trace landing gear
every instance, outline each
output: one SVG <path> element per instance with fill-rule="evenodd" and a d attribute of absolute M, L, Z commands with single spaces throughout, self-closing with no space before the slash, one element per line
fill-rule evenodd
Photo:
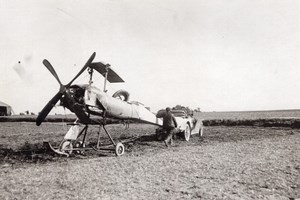
<path fill-rule="evenodd" d="M 116 144 L 115 150 L 115 154 L 118 156 L 120 156 L 124 154 L 125 150 L 125 148 L 123 144 L 119 142 L 119 143 Z"/>
<path fill-rule="evenodd" d="M 125 153 L 125 149 L 124 145 L 120 142 L 115 142 L 103 124 L 99 124 L 99 128 L 97 142 L 96 146 L 88 147 L 85 145 L 88 127 L 88 125 L 84 125 L 86 126 L 79 132 L 78 131 L 77 137 L 74 138 L 74 134 L 70 134 L 70 131 L 67 133 L 63 140 L 60 144 L 58 148 L 53 148 L 50 144 L 49 142 L 45 142 L 44 144 L 47 148 L 48 149 L 53 152 L 60 155 L 69 156 L 73 153 L 81 154 L 86 150 L 90 150 L 103 151 L 105 150 L 114 152 L 117 156 L 121 156 Z M 100 144 L 100 133 L 101 129 L 103 129 L 108 137 L 111 143 L 110 145 L 102 146 Z M 82 135 L 83 136 L 81 141 L 80 139 Z"/>
<path fill-rule="evenodd" d="M 84 152 L 85 144 L 81 141 L 76 141 L 74 144 L 74 148 L 79 150 L 73 151 L 77 154 L 84 154 Z"/>
<path fill-rule="evenodd" d="M 125 149 L 124 145 L 120 142 L 116 143 L 115 142 L 111 136 L 106 129 L 104 125 L 100 125 L 98 139 L 97 145 L 97 149 L 102 150 L 114 150 L 114 151 L 116 155 L 116 156 L 120 156 L 124 154 L 125 150 Z M 103 129 L 109 138 L 111 142 L 114 147 L 113 149 L 111 148 L 102 148 L 99 146 L 100 140 L 100 131 L 102 127 Z"/>
<path fill-rule="evenodd" d="M 68 141 L 64 141 L 61 146 L 60 149 L 60 151 L 69 155 L 71 155 L 73 151 L 73 147 L 72 142 L 67 140 Z"/>

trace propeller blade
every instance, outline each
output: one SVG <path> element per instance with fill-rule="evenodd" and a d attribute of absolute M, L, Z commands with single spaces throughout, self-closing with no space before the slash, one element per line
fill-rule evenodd
<path fill-rule="evenodd" d="M 48 60 L 44 59 L 43 62 L 43 63 L 50 72 L 55 78 L 59 83 L 61 86 L 62 84 L 56 72 L 53 67 Z"/>
<path fill-rule="evenodd" d="M 45 59 L 44 58 L 43 63 L 46 67 L 59 83 L 60 85 L 60 89 L 58 93 L 51 99 L 39 114 L 36 120 L 36 125 L 39 126 L 44 120 L 52 109 L 61 98 L 65 92 L 65 91 L 73 82 L 76 79 L 83 73 L 92 62 L 94 59 L 96 55 L 96 53 L 94 52 L 83 67 L 80 71 L 67 85 L 63 85 L 60 80 L 52 65 L 51 66 L 50 62 Z"/>
<path fill-rule="evenodd" d="M 72 84 L 74 80 L 78 78 L 86 69 L 92 62 L 94 59 L 96 55 L 96 53 L 94 52 L 83 67 L 79 73 L 66 85 L 67 88 Z"/>
<path fill-rule="evenodd" d="M 39 114 L 36 120 L 36 125 L 39 126 L 44 120 L 52 109 L 60 99 L 63 95 L 63 93 L 59 92 L 47 103 L 47 104 Z"/>

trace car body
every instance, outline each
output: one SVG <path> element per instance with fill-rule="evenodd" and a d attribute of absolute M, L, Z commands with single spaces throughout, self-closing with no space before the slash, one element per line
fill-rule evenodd
<path fill-rule="evenodd" d="M 202 121 L 197 119 L 193 117 L 193 113 L 188 112 L 184 109 L 171 109 L 171 112 L 174 116 L 176 120 L 177 124 L 176 133 L 181 134 L 186 141 L 189 141 L 190 137 L 194 134 L 198 134 L 202 137 L 203 131 Z M 158 110 L 157 117 L 159 118 L 164 116 L 165 110 L 160 110 L 159 112 Z M 164 133 L 164 132 L 163 128 L 158 128 L 157 130 L 156 128 L 156 133 L 160 135 L 160 134 Z"/>

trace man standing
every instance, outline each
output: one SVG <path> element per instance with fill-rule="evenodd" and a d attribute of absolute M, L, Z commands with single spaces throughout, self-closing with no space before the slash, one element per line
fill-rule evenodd
<path fill-rule="evenodd" d="M 171 112 L 169 107 L 167 107 L 166 110 L 165 114 L 163 116 L 163 129 L 167 132 L 166 139 L 164 141 L 165 144 L 168 148 L 168 146 L 169 141 L 172 146 L 173 144 L 173 135 L 174 131 L 177 126 L 177 123 L 175 118 Z"/>

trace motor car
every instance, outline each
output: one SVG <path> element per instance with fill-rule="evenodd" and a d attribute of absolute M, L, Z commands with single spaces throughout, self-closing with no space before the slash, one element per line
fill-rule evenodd
<path fill-rule="evenodd" d="M 199 120 L 193 117 L 193 112 L 187 112 L 186 110 L 182 109 L 171 109 L 171 112 L 174 116 L 178 125 L 175 131 L 176 135 L 178 135 L 184 138 L 184 140 L 189 141 L 191 136 L 191 135 L 198 134 L 201 138 L 203 135 L 203 127 L 202 120 Z M 159 139 L 161 139 L 161 138 L 165 133 L 164 128 L 160 127 L 156 129 L 156 135 L 157 133 Z M 167 111 L 163 110 L 159 110 L 156 115 L 158 118 L 162 118 L 164 114 Z"/>

